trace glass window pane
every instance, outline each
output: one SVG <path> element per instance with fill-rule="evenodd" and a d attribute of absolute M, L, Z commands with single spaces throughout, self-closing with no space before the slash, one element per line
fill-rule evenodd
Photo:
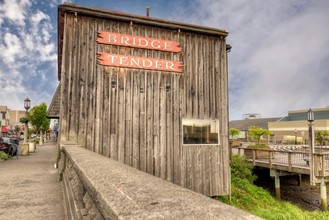
<path fill-rule="evenodd" d="M 183 144 L 219 144 L 219 122 L 218 120 L 206 119 L 183 119 L 182 123 L 183 127 Z"/>

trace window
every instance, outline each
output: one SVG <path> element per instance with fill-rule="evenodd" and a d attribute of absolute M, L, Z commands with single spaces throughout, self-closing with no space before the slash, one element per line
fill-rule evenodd
<path fill-rule="evenodd" d="M 6 112 L 1 112 L 2 118 L 2 119 L 6 119 Z"/>
<path fill-rule="evenodd" d="M 183 119 L 182 123 L 183 127 L 183 144 L 219 144 L 219 122 L 218 120 L 206 119 Z"/>

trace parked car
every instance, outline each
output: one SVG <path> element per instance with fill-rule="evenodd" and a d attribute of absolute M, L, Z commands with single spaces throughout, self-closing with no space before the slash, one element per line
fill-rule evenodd
<path fill-rule="evenodd" d="M 6 143 L 0 142 L 0 151 L 2 151 L 8 154 L 10 150 L 10 144 Z"/>
<path fill-rule="evenodd" d="M 0 151 L 2 151 L 11 156 L 17 156 L 18 154 L 19 143 L 18 145 L 16 142 L 16 140 L 13 140 L 7 137 L 2 137 L 4 138 L 0 138 Z"/>

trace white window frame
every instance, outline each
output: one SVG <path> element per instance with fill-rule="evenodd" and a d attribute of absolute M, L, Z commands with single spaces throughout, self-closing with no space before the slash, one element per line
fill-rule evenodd
<path fill-rule="evenodd" d="M 182 120 L 181 127 L 182 137 L 181 141 L 183 146 L 198 145 L 206 145 L 204 146 L 211 145 L 220 145 L 220 132 L 219 123 L 219 119 L 197 119 L 187 118 L 183 118 Z M 218 143 L 209 143 L 211 144 L 201 143 L 196 144 L 190 143 L 184 143 L 184 125 L 186 125 L 187 124 L 186 122 L 189 121 L 189 123 L 198 123 L 200 124 L 213 123 L 215 122 L 217 127 L 218 133 L 217 131 L 218 137 Z M 184 123 L 185 120 L 185 124 Z"/>

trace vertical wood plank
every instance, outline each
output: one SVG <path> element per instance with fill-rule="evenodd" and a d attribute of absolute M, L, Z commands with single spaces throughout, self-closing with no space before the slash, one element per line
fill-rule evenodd
<path fill-rule="evenodd" d="M 195 41 L 194 44 L 193 52 L 194 54 L 194 59 L 193 64 L 194 62 L 194 67 L 192 70 L 192 83 L 191 81 L 193 92 L 191 99 L 192 97 L 192 116 L 194 119 L 199 118 L 199 108 L 198 97 L 199 95 L 198 80 L 200 76 L 199 75 L 199 68 L 201 64 L 201 57 L 199 53 L 201 52 L 200 49 L 200 40 L 198 35 L 196 33 L 193 37 Z"/>
<path fill-rule="evenodd" d="M 83 108 L 84 122 L 82 126 L 83 128 L 81 132 L 83 133 L 83 137 L 84 147 L 89 149 L 88 142 L 88 125 L 89 121 L 88 119 L 90 107 L 89 105 L 90 89 L 89 91 L 90 80 L 89 73 L 90 67 L 89 60 L 91 43 L 90 38 L 90 31 L 89 33 L 91 20 L 90 18 L 86 18 L 86 31 L 85 29 L 86 35 L 85 33 L 86 39 L 86 60 L 89 62 L 84 62 L 85 64 L 85 68 L 84 85 L 85 89 L 84 90 L 84 97 L 80 97 L 83 99 L 84 104 Z"/>
<path fill-rule="evenodd" d="M 95 74 L 96 83 L 95 94 L 96 92 L 95 105 L 96 109 L 95 116 L 95 139 L 94 143 L 95 147 L 95 152 L 102 154 L 102 147 L 101 149 L 102 141 L 102 135 L 103 129 L 101 129 L 102 127 L 102 122 L 103 116 L 102 118 L 103 113 L 102 109 L 103 103 L 103 67 L 99 65 L 96 64 L 96 56 L 95 58 L 95 70 L 96 76 Z M 103 20 L 97 20 L 97 23 L 96 32 L 104 29 Z M 95 51 L 100 51 L 101 46 L 99 44 L 95 44 Z"/>
<path fill-rule="evenodd" d="M 140 134 L 139 138 L 140 142 L 140 166 L 140 170 L 146 172 L 146 124 L 146 113 L 145 115 L 146 107 L 146 99 L 145 95 L 146 91 L 146 84 L 145 79 L 146 81 L 146 76 L 144 71 L 142 71 L 141 73 L 140 71 L 139 93 L 140 93 L 139 97 L 140 113 L 139 111 L 140 117 Z"/>
<path fill-rule="evenodd" d="M 172 102 L 173 81 L 172 78 L 173 78 L 172 74 L 167 75 L 166 85 L 165 83 L 166 99 L 166 137 L 167 142 L 166 149 L 166 157 L 167 176 L 167 180 L 171 182 L 173 181 L 173 131 L 173 120 L 172 118 L 173 114 L 172 107 L 173 109 Z"/>
<path fill-rule="evenodd" d="M 75 14 L 74 17 L 73 27 L 74 31 L 73 36 L 73 45 L 71 68 L 69 82 L 69 100 L 70 100 L 68 108 L 70 113 L 69 114 L 69 140 L 77 143 L 78 125 L 78 102 L 79 98 L 78 95 L 79 71 L 79 66 L 80 52 L 79 54 L 80 48 L 80 44 L 81 46 L 80 39 L 81 25 L 78 24 L 81 23 L 81 18 Z"/>
<path fill-rule="evenodd" d="M 160 78 L 160 126 L 160 134 L 159 132 L 160 140 L 160 176 L 162 179 L 166 179 L 167 175 L 166 174 L 166 168 L 167 170 L 166 163 L 166 142 L 167 144 L 166 135 L 166 106 L 166 89 L 165 91 L 166 75 L 161 73 Z"/>
<path fill-rule="evenodd" d="M 182 139 L 181 134 L 181 116 L 180 118 L 181 113 L 180 102 L 181 98 L 180 91 L 180 87 L 179 82 L 180 78 L 179 74 L 174 76 L 173 89 L 173 141 L 173 182 L 176 184 L 180 184 L 181 180 L 180 172 L 181 160 L 181 144 L 182 146 L 181 139 Z"/>
<path fill-rule="evenodd" d="M 140 144 L 139 141 L 140 134 L 138 133 L 140 132 L 139 127 L 140 120 L 139 113 L 139 106 L 140 108 L 139 101 L 139 88 L 140 90 L 139 83 L 139 77 L 140 79 L 138 72 L 135 72 L 133 76 L 133 167 L 139 169 L 140 164 L 139 151 Z"/>
<path fill-rule="evenodd" d="M 154 138 L 153 142 L 154 146 L 154 153 L 153 166 L 154 172 L 153 170 L 155 176 L 160 177 L 160 140 L 159 136 L 160 126 L 160 97 L 159 93 L 160 89 L 159 90 L 160 82 L 160 74 L 155 74 L 153 77 L 154 98 L 154 121 L 153 130 Z"/>
<path fill-rule="evenodd" d="M 68 114 L 68 89 L 69 85 L 68 83 L 70 67 L 70 62 L 72 43 L 72 25 L 73 21 L 72 14 L 67 14 L 66 12 L 64 20 L 64 25 L 65 31 L 64 29 L 63 44 L 62 69 L 61 72 L 61 108 L 60 113 L 61 117 L 60 124 L 61 131 L 60 132 L 61 141 L 67 141 L 68 139 L 68 119 L 69 121 Z"/>
<path fill-rule="evenodd" d="M 146 114 L 147 122 L 146 120 L 147 127 L 146 136 L 147 156 L 146 161 L 147 159 L 147 167 L 146 172 L 150 174 L 153 174 L 154 169 L 153 164 L 154 151 L 153 146 L 154 148 L 153 135 L 153 117 L 154 113 L 153 96 L 153 73 L 151 72 L 146 72 L 147 76 L 146 97 L 146 107 L 147 105 Z"/>
<path fill-rule="evenodd" d="M 126 117 L 125 136 L 125 151 L 126 149 L 125 156 L 125 164 L 132 166 L 132 151 L 132 145 L 133 147 L 132 138 L 132 110 L 132 85 L 133 73 L 130 69 L 127 73 L 126 78 L 126 89 L 125 87 L 126 95 Z"/>
<path fill-rule="evenodd" d="M 195 92 L 193 89 L 192 85 L 194 70 L 193 72 L 194 65 L 193 67 L 194 59 L 193 53 L 194 45 L 194 40 L 191 35 L 192 34 L 188 34 L 187 41 L 185 45 L 186 49 L 186 57 L 187 55 L 186 62 L 187 69 L 186 78 L 186 87 L 184 91 L 185 92 L 186 102 L 186 117 L 188 118 L 192 118 L 193 106 L 192 108 L 193 93 Z"/>
<path fill-rule="evenodd" d="M 125 152 L 124 148 L 125 142 L 125 115 L 125 70 L 120 68 L 120 72 L 118 76 L 118 111 L 118 115 L 117 119 L 118 119 L 116 126 L 118 127 L 118 134 L 117 132 L 118 140 L 118 161 L 122 163 L 124 163 Z"/>
<path fill-rule="evenodd" d="M 79 110 L 77 124 L 78 122 L 78 135 L 77 139 L 79 144 L 80 144 L 85 147 L 85 136 L 86 130 L 85 126 L 86 120 L 86 99 L 85 101 L 86 95 L 86 76 L 87 62 L 84 61 L 87 60 L 88 52 L 88 21 L 85 17 L 81 17 L 81 26 L 80 24 L 81 30 L 81 43 L 80 47 L 79 70 L 80 75 L 79 80 L 79 87 L 81 87 L 77 90 L 79 91 L 78 95 L 79 103 Z"/>
<path fill-rule="evenodd" d="M 115 160 L 118 160 L 118 155 L 117 136 L 117 124 L 118 118 L 117 120 L 118 115 L 117 108 L 118 103 L 117 102 L 118 85 L 117 78 L 117 73 L 112 73 L 111 76 L 111 114 L 110 119 L 111 117 L 110 128 L 110 132 L 111 136 L 110 145 L 111 146 L 110 153 L 111 158 Z"/>
<path fill-rule="evenodd" d="M 187 146 L 182 149 L 186 150 L 186 172 L 185 183 L 185 187 L 189 189 L 193 189 L 193 169 L 192 171 L 193 165 L 193 148 Z"/>

